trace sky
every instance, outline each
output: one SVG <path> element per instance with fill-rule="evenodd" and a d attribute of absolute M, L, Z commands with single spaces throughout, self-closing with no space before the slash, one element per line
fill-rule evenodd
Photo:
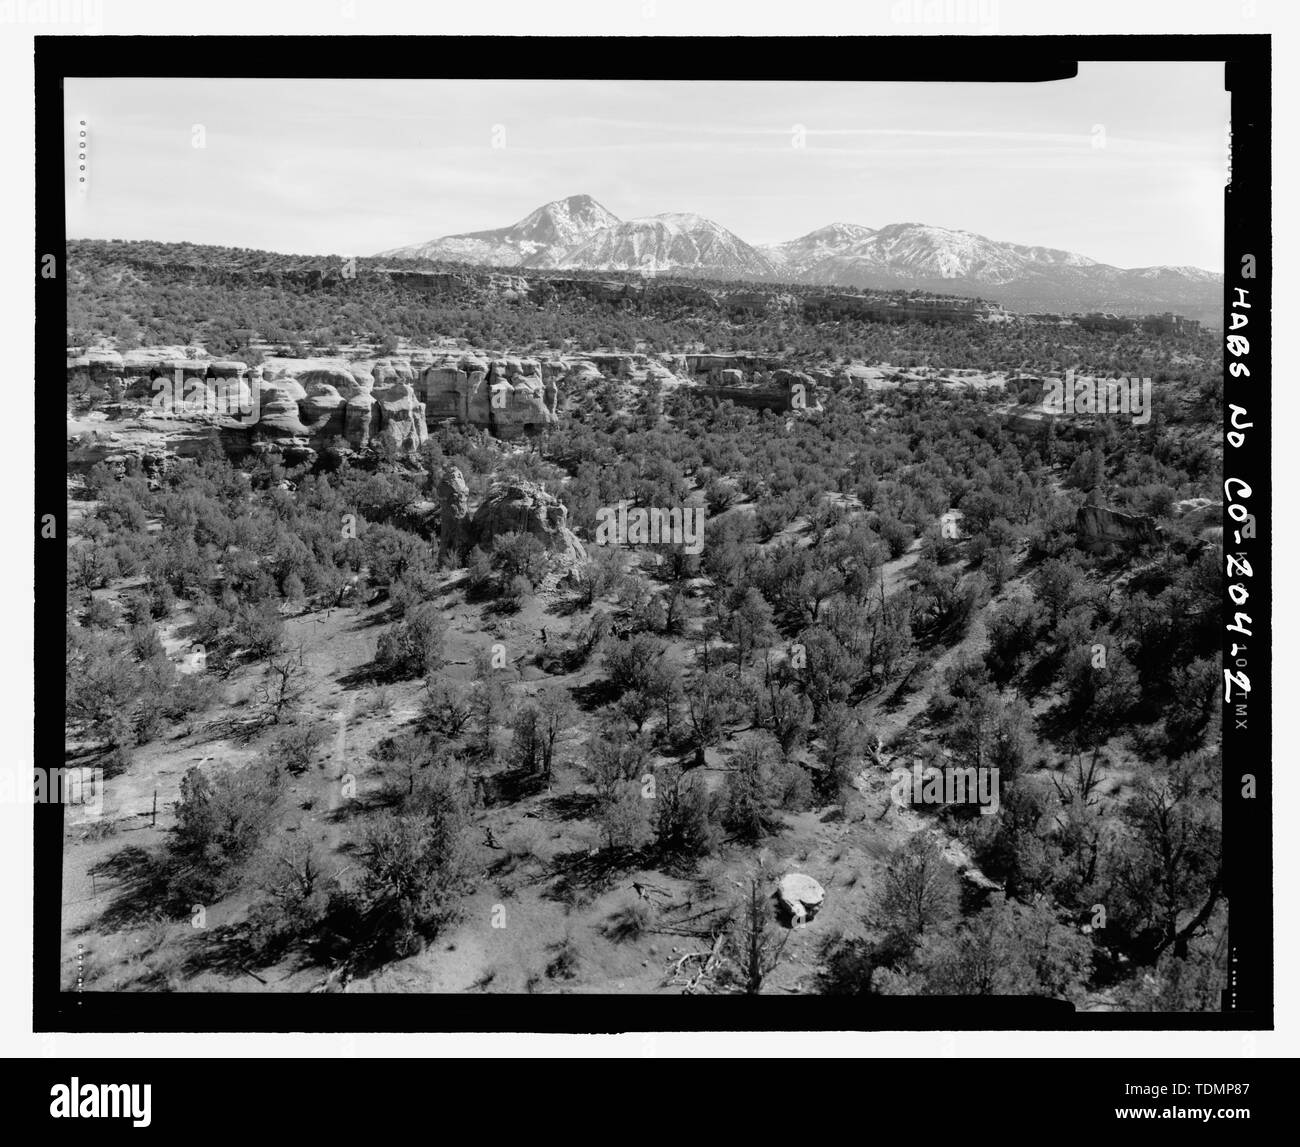
<path fill-rule="evenodd" d="M 827 82 L 117 79 L 69 79 L 64 86 L 69 151 L 66 196 L 68 237 L 187 241 L 304 254 L 364 255 L 449 234 L 507 226 L 548 201 L 586 193 L 624 220 L 676 210 L 706 215 L 754 245 L 782 242 L 836 221 L 870 226 L 916 222 L 972 231 L 996 240 L 1061 248 L 1125 268 L 1163 264 L 1220 269 L 1228 113 L 1222 63 L 1081 63 L 1076 79 L 1038 84 L 971 84 Z M 87 191 L 78 192 L 76 143 L 82 119 L 87 133 Z"/>

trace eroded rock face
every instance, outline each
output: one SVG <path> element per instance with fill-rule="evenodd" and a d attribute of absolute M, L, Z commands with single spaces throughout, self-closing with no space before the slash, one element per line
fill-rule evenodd
<path fill-rule="evenodd" d="M 615 378 L 630 378 L 638 367 L 644 366 L 646 355 L 630 352 L 616 352 L 614 353 L 593 353 L 587 356 L 587 360 L 594 365 L 603 375 Z"/>
<path fill-rule="evenodd" d="M 372 364 L 371 375 L 375 386 L 385 386 L 395 382 L 402 382 L 413 383 L 416 378 L 416 373 L 409 361 L 399 359 L 383 358 Z"/>
<path fill-rule="evenodd" d="M 314 381 L 307 384 L 305 399 L 298 403 L 302 420 L 313 428 L 313 433 L 327 440 L 344 436 L 346 399 L 335 386 L 323 381 Z"/>
<path fill-rule="evenodd" d="M 135 399 L 141 406 L 121 413 L 149 431 L 159 417 L 193 427 L 193 437 L 218 440 L 226 451 L 237 456 L 268 442 L 304 458 L 341 437 L 354 452 L 370 448 L 403 456 L 413 455 L 428 438 L 424 406 L 412 385 L 416 372 L 408 361 L 381 358 L 372 367 L 382 382 L 375 394 L 376 379 L 362 364 L 353 369 L 338 365 L 307 365 L 301 370 L 251 368 L 239 361 L 168 357 L 144 351 L 126 356 L 103 352 L 68 360 L 69 384 L 103 386 L 114 400 Z"/>
<path fill-rule="evenodd" d="M 586 560 L 585 546 L 567 526 L 567 508 L 556 498 L 534 482 L 518 479 L 494 484 L 472 519 L 473 542 L 487 550 L 495 538 L 509 532 L 530 534 L 538 539 L 549 553 L 569 562 Z"/>
<path fill-rule="evenodd" d="M 326 366 L 297 371 L 294 376 L 310 395 L 313 387 L 317 385 L 330 387 L 345 399 L 354 395 L 359 389 L 358 375 L 341 367 Z"/>
<path fill-rule="evenodd" d="M 293 390 L 278 379 L 276 382 L 263 383 L 260 388 L 260 411 L 257 425 L 259 433 L 272 437 L 306 437 L 309 433 L 308 427 L 302 422 L 299 401 Z M 296 390 L 303 389 L 295 383 Z"/>
<path fill-rule="evenodd" d="M 1091 494 L 1089 500 L 1078 509 L 1076 516 L 1076 535 L 1079 546 L 1094 551 L 1104 550 L 1114 545 L 1133 547 L 1159 541 L 1160 531 L 1153 519 L 1147 516 L 1130 514 L 1102 506 Z"/>
<path fill-rule="evenodd" d="M 603 376 L 599 367 L 589 360 L 585 359 L 570 364 L 567 377 L 580 382 L 592 382 L 600 380 Z"/>
<path fill-rule="evenodd" d="M 372 416 L 371 441 L 387 454 L 406 455 L 415 453 L 428 437 L 424 405 L 417 399 L 413 386 L 403 381 L 398 381 L 373 394 L 375 402 L 371 414 L 378 413 L 379 417 L 376 427 Z"/>
<path fill-rule="evenodd" d="M 364 449 L 369 446 L 375 399 L 372 392 L 373 383 L 369 383 L 347 400 L 344 418 L 344 436 L 354 449 Z"/>
<path fill-rule="evenodd" d="M 463 356 L 457 362 L 431 366 L 422 373 L 417 389 L 429 420 L 454 422 L 486 429 L 498 437 L 506 439 L 539 433 L 556 423 L 559 385 L 564 371 L 549 363 L 547 370 L 535 359 L 509 358 L 489 361 L 473 356 Z"/>

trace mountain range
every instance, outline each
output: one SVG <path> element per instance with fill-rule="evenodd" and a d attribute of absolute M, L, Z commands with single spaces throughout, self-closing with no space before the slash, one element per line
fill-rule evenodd
<path fill-rule="evenodd" d="M 1218 313 L 1222 300 L 1222 275 L 1195 267 L 1163 266 L 1123 269 L 1063 250 L 997 241 L 971 232 L 917 223 L 893 223 L 877 229 L 850 223 L 834 223 L 782 244 L 754 247 L 714 221 L 692 213 L 670 213 L 622 221 L 587 194 L 546 203 L 510 227 L 448 236 L 377 253 L 384 258 L 448 260 L 503 267 L 639 272 L 726 280 L 773 281 L 872 289 L 913 289 L 979 296 L 1022 310 L 1100 310 L 1111 311 L 1174 310 L 1202 319 Z"/>

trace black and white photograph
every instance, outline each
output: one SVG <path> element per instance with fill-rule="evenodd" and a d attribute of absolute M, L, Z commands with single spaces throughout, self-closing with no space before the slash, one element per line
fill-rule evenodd
<path fill-rule="evenodd" d="M 995 4 L 890 5 L 894 36 L 590 39 L 318 36 L 197 38 L 36 35 L 35 1002 L 36 1032 L 1180 1031 L 1249 1033 L 1273 1028 L 1274 952 L 1272 705 L 1271 277 L 1270 40 L 1267 35 L 1006 36 Z M 99 1094 L 60 1075 L 49 1116 L 98 1114 Z M 63 459 L 44 378 L 64 372 Z M 63 681 L 48 629 L 63 594 Z"/>

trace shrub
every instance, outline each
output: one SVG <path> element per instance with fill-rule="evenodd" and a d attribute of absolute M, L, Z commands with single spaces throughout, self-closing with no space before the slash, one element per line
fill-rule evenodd
<path fill-rule="evenodd" d="M 660 777 L 657 792 L 655 831 L 657 845 L 667 853 L 684 857 L 698 857 L 708 855 L 716 847 L 719 831 L 716 822 L 716 802 L 699 776 L 665 770 Z"/>
<path fill-rule="evenodd" d="M 642 797 L 639 785 L 635 783 L 623 783 L 616 787 L 613 793 L 601 801 L 595 817 L 607 847 L 610 851 L 634 848 L 644 843 L 648 835 L 646 802 Z"/>
<path fill-rule="evenodd" d="M 907 944 L 915 943 L 927 930 L 948 922 L 956 915 L 958 888 L 954 871 L 944 858 L 937 845 L 922 832 L 916 832 L 896 853 L 887 867 L 878 905 L 879 912 L 886 929 Z"/>
<path fill-rule="evenodd" d="M 745 741 L 735 755 L 725 783 L 722 823 L 738 840 L 747 843 L 755 843 L 773 829 L 774 824 L 769 805 L 769 791 L 773 746 L 766 738 L 752 737 Z"/>
<path fill-rule="evenodd" d="M 171 852 L 175 868 L 171 887 L 184 900 L 214 900 L 230 888 L 242 866 L 261 843 L 272 825 L 280 794 L 274 772 L 259 762 L 233 770 L 208 773 L 194 766 L 183 776 Z"/>
<path fill-rule="evenodd" d="M 381 672 L 396 677 L 422 676 L 436 669 L 441 662 L 446 625 L 435 605 L 427 603 L 408 611 L 407 615 L 380 638 L 377 645 L 375 661 Z"/>
<path fill-rule="evenodd" d="M 784 760 L 775 765 L 771 771 L 770 788 L 773 802 L 780 808 L 791 811 L 802 811 L 811 807 L 813 796 L 813 786 L 808 771 L 793 761 Z"/>
<path fill-rule="evenodd" d="M 329 735 L 328 729 L 313 721 L 303 720 L 294 722 L 280 729 L 272 742 L 269 754 L 276 763 L 276 767 L 282 764 L 291 773 L 300 774 L 306 771 L 313 763 L 321 745 Z"/>
<path fill-rule="evenodd" d="M 580 954 L 576 944 L 571 937 L 565 937 L 560 943 L 554 946 L 554 955 L 546 968 L 546 977 L 553 979 L 572 979 L 576 977 L 580 963 Z"/>
<path fill-rule="evenodd" d="M 601 930 L 605 937 L 616 943 L 637 940 L 651 928 L 657 915 L 652 905 L 638 896 L 626 901 L 613 911 L 604 923 Z"/>
<path fill-rule="evenodd" d="M 463 806 L 447 791 L 442 799 L 426 801 L 424 814 L 387 814 L 367 830 L 361 844 L 363 875 L 359 894 L 365 918 L 374 925 L 374 943 L 385 953 L 400 957 L 411 956 L 455 918 L 464 884 L 465 860 L 462 838 L 464 822 Z"/>

